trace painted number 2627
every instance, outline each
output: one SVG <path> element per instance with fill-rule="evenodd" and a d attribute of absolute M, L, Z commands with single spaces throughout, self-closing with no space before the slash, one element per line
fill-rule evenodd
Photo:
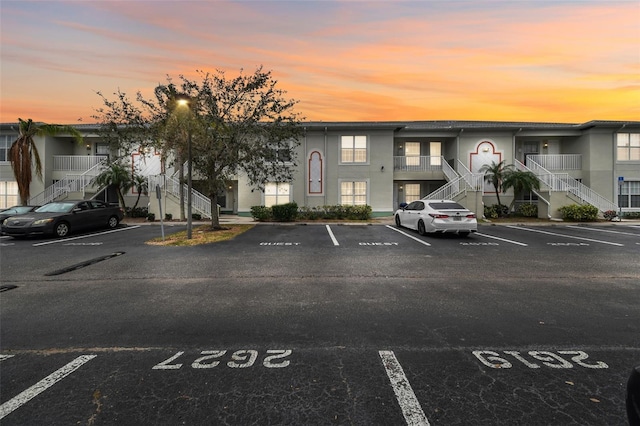
<path fill-rule="evenodd" d="M 226 350 L 206 350 L 201 352 L 200 356 L 191 362 L 191 367 L 195 369 L 208 369 L 220 366 L 225 366 L 231 368 L 248 368 L 254 366 L 258 360 L 259 353 L 255 350 L 240 350 L 230 353 Z M 283 368 L 289 366 L 290 362 L 287 358 L 291 355 L 292 350 L 267 350 L 261 361 L 262 366 L 268 368 Z M 176 362 L 185 355 L 183 350 L 175 354 L 171 357 L 155 365 L 152 369 L 163 370 L 174 370 L 182 368 L 183 363 Z"/>

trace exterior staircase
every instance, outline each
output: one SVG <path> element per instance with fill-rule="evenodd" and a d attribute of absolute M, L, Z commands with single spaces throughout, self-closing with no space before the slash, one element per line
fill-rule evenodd
<path fill-rule="evenodd" d="M 153 194 L 157 185 L 166 194 L 173 198 L 176 203 L 179 203 L 180 199 L 180 184 L 179 180 L 175 175 L 171 176 L 165 175 L 156 175 L 152 176 L 149 176 L 149 190 L 150 194 Z M 211 199 L 192 188 L 192 213 L 198 213 L 204 218 L 211 218 L 212 213 L 211 208 Z M 185 205 L 186 205 L 188 198 L 188 185 L 183 183 L 183 193 Z"/>
<path fill-rule="evenodd" d="M 452 200 L 458 198 L 469 191 L 475 192 L 482 191 L 483 185 L 483 175 L 471 172 L 463 163 L 458 160 L 459 169 L 463 172 L 462 175 L 457 172 L 442 157 L 442 170 L 448 182 L 444 185 L 423 198 L 428 200 L 441 199 L 448 199 Z"/>
<path fill-rule="evenodd" d="M 582 204 L 587 204 L 595 206 L 602 213 L 609 210 L 618 211 L 617 204 L 607 199 L 594 191 L 590 188 L 573 178 L 566 173 L 552 173 L 537 162 L 530 158 L 527 160 L 528 166 L 516 160 L 515 165 L 518 170 L 531 171 L 537 176 L 545 190 L 551 192 L 564 192 L 575 199 Z"/>
<path fill-rule="evenodd" d="M 91 185 L 91 181 L 103 170 L 106 160 L 98 163 L 84 172 L 79 174 L 68 174 L 62 179 L 56 182 L 52 185 L 48 187 L 42 192 L 30 198 L 29 205 L 42 205 L 53 201 L 67 198 L 70 193 L 80 192 L 84 195 L 85 189 Z"/>

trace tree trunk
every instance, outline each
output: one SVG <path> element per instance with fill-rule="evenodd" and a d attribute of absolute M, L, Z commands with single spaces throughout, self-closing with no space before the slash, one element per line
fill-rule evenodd
<path fill-rule="evenodd" d="M 213 192 L 210 196 L 211 202 L 211 225 L 212 229 L 222 229 L 222 228 L 219 221 L 218 202 L 217 192 Z"/>
<path fill-rule="evenodd" d="M 179 165 L 178 169 L 179 173 L 179 184 L 180 212 L 180 221 L 185 221 L 185 215 L 184 184 L 185 186 L 184 177 L 184 163 L 180 155 L 178 158 Z"/>

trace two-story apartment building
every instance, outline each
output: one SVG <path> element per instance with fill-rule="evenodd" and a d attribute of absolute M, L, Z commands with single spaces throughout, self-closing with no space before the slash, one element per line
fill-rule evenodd
<path fill-rule="evenodd" d="M 424 197 L 454 198 L 481 216 L 483 204 L 495 204 L 495 189 L 486 183 L 479 171 L 483 165 L 503 161 L 519 169 L 533 171 L 542 181 L 542 189 L 522 200 L 538 204 L 539 217 L 559 217 L 558 208 L 568 204 L 594 204 L 601 210 L 640 211 L 640 121 L 592 121 L 580 124 L 520 122 L 457 121 L 413 121 L 405 122 L 303 122 L 304 131 L 297 154 L 298 164 L 293 182 L 270 182 L 262 191 L 251 188 L 240 175 L 220 197 L 221 211 L 249 216 L 251 206 L 280 204 L 292 201 L 307 207 L 342 204 L 366 204 L 371 206 L 375 216 L 391 215 L 401 203 Z M 81 146 L 68 137 L 48 137 L 35 140 L 43 162 L 44 183 L 34 178 L 31 189 L 33 203 L 41 204 L 52 197 L 79 196 L 90 197 L 98 191 L 86 183 L 99 171 L 100 161 L 110 153 L 96 133 L 95 125 L 78 125 L 77 129 L 85 135 L 85 144 Z M 179 186 L 171 168 L 161 165 L 157 154 L 132 153 L 132 163 L 139 165 L 138 172 L 149 176 L 152 189 L 159 184 L 165 192 L 163 211 L 177 217 L 178 201 L 175 188 Z M 7 157 L 8 148 L 17 135 L 15 124 L 1 124 L 0 129 L 0 207 L 18 204 L 17 189 Z M 207 215 L 207 200 L 197 193 L 194 197 L 194 211 Z M 503 203 L 512 201 L 513 194 L 500 194 Z M 156 201 L 149 203 L 151 211 L 158 208 Z"/>

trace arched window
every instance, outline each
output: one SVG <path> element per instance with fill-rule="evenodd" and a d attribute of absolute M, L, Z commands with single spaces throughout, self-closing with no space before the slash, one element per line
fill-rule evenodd
<path fill-rule="evenodd" d="M 310 195 L 323 195 L 323 162 L 321 153 L 317 151 L 310 152 L 308 163 L 309 161 L 308 170 L 309 176 L 309 180 L 308 191 Z"/>

